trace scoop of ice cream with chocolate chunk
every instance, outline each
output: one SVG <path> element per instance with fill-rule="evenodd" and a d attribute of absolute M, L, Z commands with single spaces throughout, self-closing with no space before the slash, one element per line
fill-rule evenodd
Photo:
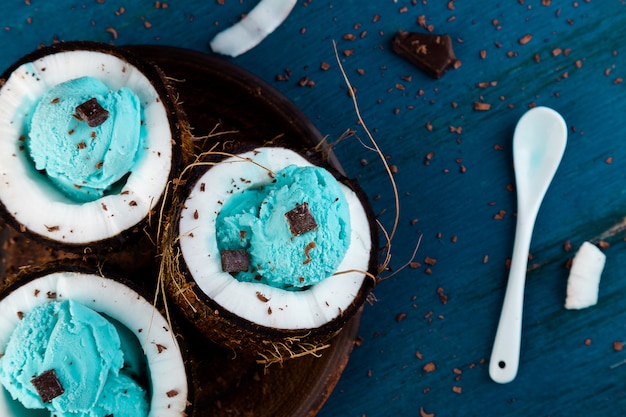
<path fill-rule="evenodd" d="M 312 164 L 317 154 L 305 151 L 311 160 L 292 150 L 280 147 L 260 147 L 199 168 L 197 179 L 188 183 L 173 211 L 164 237 L 163 266 L 167 272 L 166 289 L 172 299 L 198 331 L 220 345 L 255 356 L 265 363 L 309 354 L 318 346 L 323 346 L 358 312 L 374 284 L 378 267 L 373 216 L 357 183 L 349 180 L 334 170 Z"/>
<path fill-rule="evenodd" d="M 326 170 L 315 166 L 301 167 L 291 165 L 275 173 L 274 181 L 257 187 L 249 188 L 229 199 L 218 215 L 216 225 L 218 246 L 222 254 L 223 270 L 228 261 L 247 253 L 248 265 L 240 261 L 235 263 L 244 267 L 238 271 L 232 271 L 240 281 L 259 282 L 279 288 L 294 289 L 310 286 L 333 274 L 342 260 L 350 243 L 350 218 L 348 204 L 335 178 Z M 233 253 L 225 256 L 225 250 Z"/>
<path fill-rule="evenodd" d="M 130 89 L 123 87 L 116 91 L 112 91 L 101 81 L 93 77 L 82 77 L 61 83 L 51 88 L 41 98 L 35 108 L 30 122 L 26 143 L 36 169 L 44 171 L 51 181 L 68 196 L 80 201 L 91 201 L 99 198 L 131 170 L 138 157 L 142 141 L 141 114 L 141 106 L 138 98 Z"/>
<path fill-rule="evenodd" d="M 145 390 L 129 375 L 123 371 L 124 357 L 120 339 L 115 326 L 103 316 L 82 304 L 70 300 L 46 302 L 25 314 L 11 335 L 4 354 L 0 359 L 0 381 L 13 398 L 18 400 L 28 409 L 47 409 L 57 416 L 86 416 L 113 415 L 121 417 L 139 417 L 147 415 L 148 408 Z"/>

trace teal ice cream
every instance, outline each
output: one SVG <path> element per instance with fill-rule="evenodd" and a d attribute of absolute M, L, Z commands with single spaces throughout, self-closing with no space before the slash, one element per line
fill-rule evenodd
<path fill-rule="evenodd" d="M 148 408 L 145 390 L 124 371 L 124 359 L 120 338 L 115 326 L 100 314 L 79 303 L 68 300 L 60 302 L 55 301 L 38 306 L 24 316 L 12 334 L 4 355 L 0 359 L 0 381 L 13 398 L 20 401 L 27 409 L 49 409 L 54 416 L 78 416 L 93 417 L 105 415 L 146 417 Z M 47 401 L 40 388 L 36 386 L 35 378 L 52 369 L 61 388 Z"/>
<path fill-rule="evenodd" d="M 71 198 L 80 201 L 92 201 L 101 197 L 117 182 L 130 172 L 138 157 L 144 133 L 141 124 L 141 106 L 138 97 L 130 90 L 124 87 L 116 91 L 112 91 L 101 81 L 92 77 L 82 77 L 56 85 L 44 94 L 36 106 L 28 127 L 26 143 L 36 169 L 44 171 L 52 182 Z M 101 113 L 95 113 L 93 123 L 82 116 L 79 107 L 94 98 Z"/>
<path fill-rule="evenodd" d="M 98 417 L 102 416 L 125 417 L 144 417 L 148 415 L 148 406 L 145 400 L 145 391 L 129 376 L 123 373 L 108 378 L 103 391 L 95 406 L 89 412 L 82 414 L 86 417 Z M 61 414 L 57 414 L 56 417 L 66 417 Z"/>
<path fill-rule="evenodd" d="M 124 360 L 123 368 L 123 372 L 136 380 L 140 380 L 146 377 L 147 359 L 144 353 L 139 340 L 135 334 L 127 327 L 122 324 L 117 320 L 105 315 L 105 318 L 114 325 L 120 339 L 120 348 L 122 352 Z"/>
<path fill-rule="evenodd" d="M 350 242 L 350 218 L 348 204 L 335 178 L 327 170 L 313 166 L 303 167 L 291 165 L 275 173 L 274 182 L 257 187 L 249 188 L 229 198 L 216 218 L 216 235 L 218 248 L 221 252 L 228 251 L 245 250 L 249 259 L 249 269 L 233 272 L 239 281 L 259 282 L 283 289 L 299 289 L 313 285 L 334 273 L 343 259 Z M 294 226 L 291 219 L 290 212 L 304 220 L 304 225 Z"/>

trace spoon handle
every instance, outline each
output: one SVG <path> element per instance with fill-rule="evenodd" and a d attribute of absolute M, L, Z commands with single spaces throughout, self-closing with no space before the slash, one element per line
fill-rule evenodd
<path fill-rule="evenodd" d="M 490 360 L 489 371 L 490 377 L 497 383 L 507 383 L 513 380 L 517 374 L 519 362 L 521 339 L 524 291 L 529 252 L 534 222 L 536 214 L 532 215 L 528 218 L 520 217 L 522 213 L 518 213 L 513 252 L 508 281 L 501 313 Z"/>

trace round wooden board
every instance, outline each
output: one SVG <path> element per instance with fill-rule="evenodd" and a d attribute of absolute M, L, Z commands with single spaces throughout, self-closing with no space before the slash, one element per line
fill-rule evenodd
<path fill-rule="evenodd" d="M 315 355 L 309 355 L 266 367 L 251 358 L 237 357 L 231 351 L 220 348 L 195 332 L 189 323 L 178 320 L 184 346 L 188 352 L 190 370 L 193 376 L 191 391 L 191 417 L 230 417 L 234 416 L 281 417 L 314 416 L 319 411 L 337 383 L 347 363 L 356 339 L 361 315 L 361 310 L 329 343 L 329 347 L 320 351 Z M 321 134 L 297 107 L 274 89 L 251 74 L 220 58 L 179 48 L 141 45 L 126 48 L 159 66 L 172 81 L 196 137 L 206 136 L 217 128 L 220 132 L 237 131 L 237 140 L 256 145 L 270 143 L 298 150 L 310 149 L 322 142 Z M 48 248 L 29 240 L 0 221 L 1 279 L 25 266 L 38 265 L 51 260 L 78 257 L 72 254 Z M 114 255 L 108 260 L 143 286 L 149 295 L 154 293 L 157 267 L 154 263 L 154 253 L 149 250 Z M 324 155 L 334 168 L 341 171 L 340 165 L 327 148 Z M 207 139 L 207 146 L 214 142 Z"/>

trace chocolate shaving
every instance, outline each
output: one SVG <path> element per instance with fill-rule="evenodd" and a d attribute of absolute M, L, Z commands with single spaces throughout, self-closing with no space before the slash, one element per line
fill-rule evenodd
<path fill-rule="evenodd" d="M 294 236 L 298 236 L 306 232 L 316 229 L 318 225 L 309 209 L 307 202 L 302 203 L 304 204 L 296 204 L 296 207 L 285 214 L 285 216 L 289 224 L 291 232 Z"/>
<path fill-rule="evenodd" d="M 451 67 L 454 66 L 457 60 L 453 50 L 451 38 L 447 35 L 426 34 L 406 31 L 398 31 L 392 42 L 392 47 L 394 52 L 422 70 L 431 77 L 438 79 Z"/>
<path fill-rule="evenodd" d="M 220 252 L 222 267 L 223 272 L 236 272 L 247 271 L 249 267 L 249 257 L 247 251 L 244 249 L 238 249 L 234 250 L 224 250 Z"/>
<path fill-rule="evenodd" d="M 100 125 L 106 121 L 108 117 L 109 112 L 101 106 L 98 102 L 96 98 L 91 98 L 91 99 L 81 104 L 75 108 L 76 112 L 79 118 L 87 123 L 91 127 L 95 127 Z"/>
<path fill-rule="evenodd" d="M 52 368 L 51 370 L 46 371 L 31 380 L 31 382 L 37 391 L 43 403 L 48 403 L 53 399 L 61 395 L 65 392 L 55 372 Z"/>
<path fill-rule="evenodd" d="M 303 265 L 305 265 L 311 262 L 312 260 L 310 253 L 311 250 L 316 247 L 316 242 L 313 241 L 308 243 L 304 250 L 305 257 L 306 257 L 305 261 L 303 261 Z"/>

